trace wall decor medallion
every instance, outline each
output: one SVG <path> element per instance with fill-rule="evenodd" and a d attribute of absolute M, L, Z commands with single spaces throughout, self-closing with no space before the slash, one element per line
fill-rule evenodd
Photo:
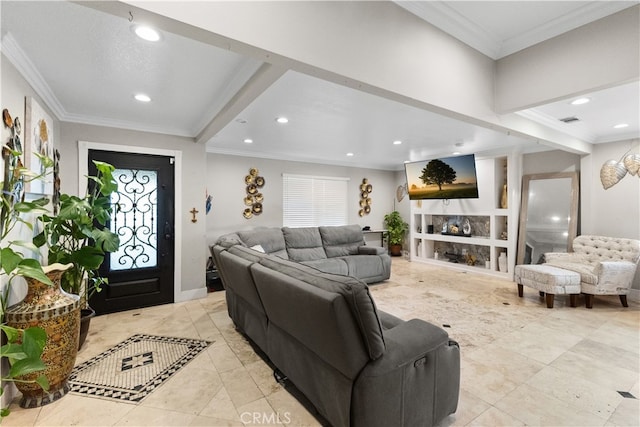
<path fill-rule="evenodd" d="M 628 150 L 619 161 L 611 160 L 606 161 L 602 166 L 600 172 L 600 178 L 604 189 L 607 190 L 619 182 L 628 172 L 631 176 L 636 175 L 640 178 L 640 154 L 630 154 Z"/>
<path fill-rule="evenodd" d="M 249 174 L 244 177 L 244 182 L 246 186 L 246 195 L 243 200 L 244 204 L 249 207 L 244 209 L 243 213 L 244 219 L 249 219 L 256 215 L 260 215 L 263 211 L 263 205 L 264 197 L 260 190 L 265 184 L 265 178 L 259 175 L 259 170 L 256 168 L 249 168 Z"/>
<path fill-rule="evenodd" d="M 372 201 L 369 195 L 373 189 L 372 185 L 369 183 L 367 178 L 363 178 L 362 182 L 359 188 L 360 192 L 360 199 L 359 203 L 360 209 L 358 213 L 360 217 L 367 215 L 371 212 L 371 207 Z"/>

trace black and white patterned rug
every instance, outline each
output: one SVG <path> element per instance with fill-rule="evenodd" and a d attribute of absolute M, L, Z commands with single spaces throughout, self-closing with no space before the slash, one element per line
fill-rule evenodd
<path fill-rule="evenodd" d="M 141 334 L 137 334 L 93 358 L 75 367 L 69 379 L 69 385 L 72 392 L 107 399 L 138 403 L 209 346 L 213 341 L 169 337 Z"/>

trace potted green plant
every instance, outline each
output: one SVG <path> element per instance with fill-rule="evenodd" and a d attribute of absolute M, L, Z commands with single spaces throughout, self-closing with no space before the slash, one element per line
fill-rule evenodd
<path fill-rule="evenodd" d="M 2 344 L 0 348 L 0 358 L 8 361 L 9 369 L 0 379 L 0 396 L 4 391 L 5 382 L 36 383 L 45 391 L 49 388 L 48 380 L 42 373 L 33 380 L 28 380 L 23 377 L 30 374 L 35 375 L 46 368 L 41 356 L 47 341 L 47 333 L 41 327 L 30 327 L 23 329 L 12 327 L 7 324 L 5 315 L 12 282 L 19 277 L 34 278 L 48 285 L 53 285 L 50 279 L 46 276 L 38 260 L 25 256 L 24 251 L 32 252 L 35 248 L 29 242 L 11 239 L 19 236 L 16 226 L 21 224 L 32 230 L 33 224 L 24 218 L 29 214 L 45 211 L 49 200 L 43 197 L 32 201 L 24 201 L 24 185 L 37 179 L 41 179 L 50 172 L 53 164 L 51 159 L 38 155 L 44 170 L 37 175 L 21 165 L 21 151 L 15 149 L 20 131 L 17 118 L 15 124 L 5 109 L 3 115 L 5 125 L 11 129 L 12 135 L 8 144 L 2 147 L 2 157 L 3 169 L 0 198 L 0 328 L 2 334 Z M 9 414 L 9 408 L 0 408 L 0 420 Z"/>
<path fill-rule="evenodd" d="M 95 314 L 89 305 L 90 298 L 96 292 L 100 292 L 104 284 L 108 283 L 107 278 L 100 276 L 99 269 L 107 252 L 117 251 L 119 244 L 119 237 L 106 226 L 112 214 L 111 194 L 117 190 L 118 186 L 113 176 L 114 167 L 108 163 L 93 161 L 97 169 L 96 176 L 89 176 L 89 187 L 85 195 L 81 197 L 65 194 L 60 195 L 59 213 L 53 217 L 43 213 L 39 218 L 42 224 L 42 232 L 32 240 L 38 248 L 48 244 L 48 255 L 49 263 L 73 264 L 72 268 L 65 272 L 61 280 L 61 287 L 66 291 L 80 296 L 82 308 L 80 342 L 80 348 L 86 338 L 91 317 Z"/>
<path fill-rule="evenodd" d="M 384 216 L 384 222 L 388 233 L 389 249 L 390 255 L 395 256 L 400 256 L 402 253 L 402 245 L 406 231 L 408 230 L 408 224 L 403 220 L 398 211 L 394 211 Z"/>

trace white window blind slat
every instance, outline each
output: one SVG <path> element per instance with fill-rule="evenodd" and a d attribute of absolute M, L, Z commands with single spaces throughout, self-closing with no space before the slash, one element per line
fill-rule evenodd
<path fill-rule="evenodd" d="M 289 227 L 304 227 L 330 225 L 346 225 L 348 220 L 347 211 L 347 189 L 348 179 L 342 178 L 289 175 L 284 174 L 283 179 L 283 225 Z"/>

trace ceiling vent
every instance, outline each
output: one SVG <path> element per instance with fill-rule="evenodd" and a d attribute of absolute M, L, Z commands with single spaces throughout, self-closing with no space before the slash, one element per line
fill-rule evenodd
<path fill-rule="evenodd" d="M 570 116 L 572 117 L 567 117 L 559 119 L 561 121 L 565 123 L 572 123 L 580 121 L 580 119 L 574 116 Z"/>

